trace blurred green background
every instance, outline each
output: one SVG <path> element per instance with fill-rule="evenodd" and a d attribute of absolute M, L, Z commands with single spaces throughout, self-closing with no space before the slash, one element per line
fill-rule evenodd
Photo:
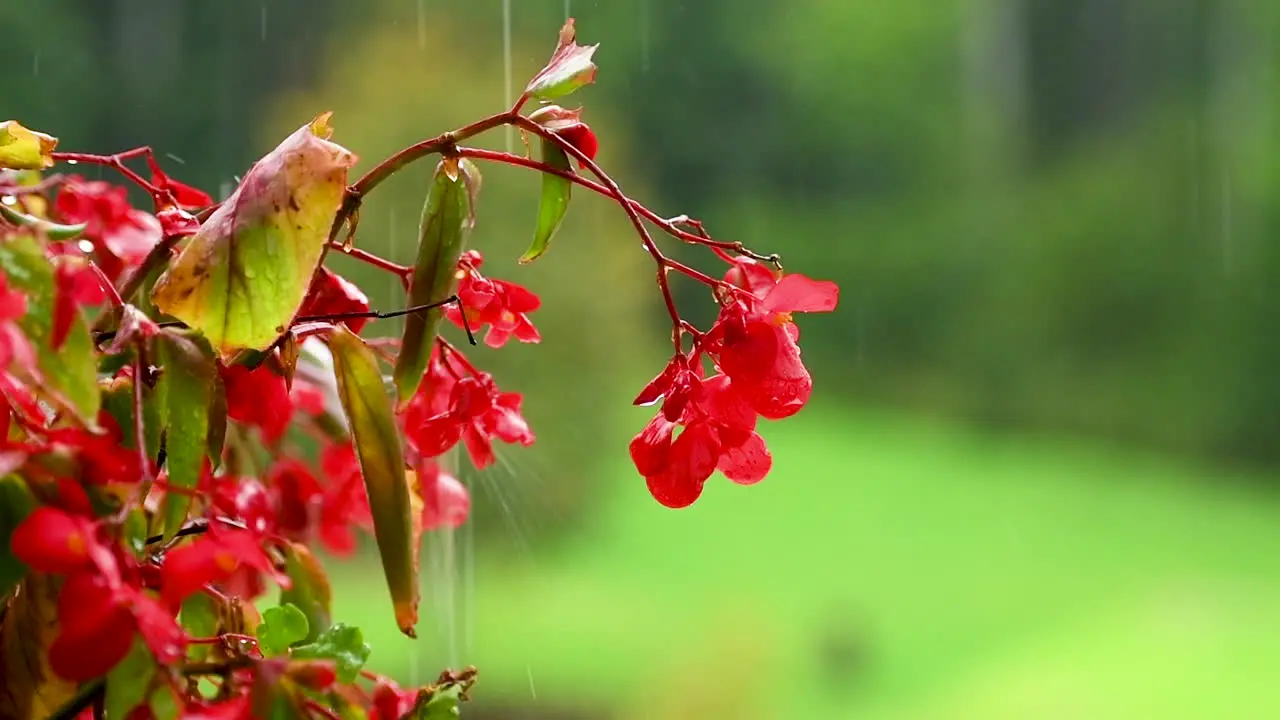
<path fill-rule="evenodd" d="M 581 194 L 550 254 L 529 268 L 513 262 L 531 235 L 538 180 L 521 170 L 487 167 L 475 240 L 492 275 L 522 283 L 543 296 L 542 344 L 474 353 L 504 386 L 523 392 L 539 444 L 506 453 L 500 470 L 466 475 L 479 506 L 470 527 L 429 538 L 424 639 L 398 640 L 380 579 L 367 561 L 334 565 L 342 616 L 364 626 L 375 646 L 373 665 L 423 681 L 447 663 L 482 667 L 473 718 L 1188 718 L 1280 716 L 1280 412 L 1280 341 L 1277 337 L 1280 216 L 1280 5 L 1252 0 L 814 0 L 790 4 L 754 0 L 266 0 L 208 3 L 161 0 L 0 0 L 0 114 L 60 136 L 63 149 L 105 151 L 151 143 L 176 177 L 225 194 L 254 159 L 320 111 L 335 110 L 336 139 L 360 154 L 363 169 L 402 146 L 502 108 L 546 58 L 567 12 L 576 17 L 583 42 L 600 42 L 598 83 L 577 95 L 603 144 L 599 159 L 627 191 L 664 215 L 694 214 L 719 236 L 783 255 L 790 269 L 841 283 L 839 312 L 800 319 L 817 399 L 798 417 L 763 428 L 776 458 L 773 475 L 752 489 L 713 479 L 698 505 L 676 513 L 655 505 L 626 459 L 625 445 L 650 414 L 627 403 L 665 361 L 666 332 L 648 261 L 616 206 Z M 428 163 L 383 186 L 364 209 L 357 245 L 403 260 L 411 258 Z M 387 309 L 404 301 L 387 279 L 341 258 L 330 261 Z M 677 285 L 687 315 L 705 323 L 713 307 L 699 287 Z M 670 248 L 693 265 L 717 271 L 707 255 Z M 479 144 L 520 149 L 502 131 Z M 398 334 L 393 320 L 367 332 Z"/>

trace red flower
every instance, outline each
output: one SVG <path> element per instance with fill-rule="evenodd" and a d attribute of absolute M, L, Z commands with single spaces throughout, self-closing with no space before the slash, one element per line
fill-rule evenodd
<path fill-rule="evenodd" d="M 701 383 L 701 364 L 691 362 L 686 354 L 676 354 L 661 373 L 645 387 L 635 399 L 632 404 L 640 406 L 651 404 L 663 398 L 663 417 L 670 422 L 678 421 L 691 397 L 693 392 Z"/>
<path fill-rule="evenodd" d="M 518 393 L 500 392 L 489 373 L 477 373 L 452 383 L 443 409 L 438 410 L 442 383 L 424 382 L 419 391 L 411 400 L 403 415 L 405 432 L 423 457 L 435 457 L 454 447 L 461 439 L 475 467 L 483 470 L 495 461 L 491 443 L 494 438 L 510 443 L 519 443 L 527 447 L 534 442 L 534 435 L 520 412 L 521 397 Z M 436 363 L 434 356 L 427 373 Z"/>
<path fill-rule="evenodd" d="M 369 317 L 359 317 L 342 319 L 340 315 L 348 313 L 369 313 L 370 306 L 367 296 L 354 284 L 337 274 L 322 267 L 312 284 L 301 308 L 298 313 L 299 317 L 317 316 L 334 317 L 335 321 L 343 323 L 354 333 L 359 333 L 368 322 Z"/>
<path fill-rule="evenodd" d="M 153 156 L 149 155 L 146 158 L 151 171 L 151 184 L 159 190 L 168 192 L 176 203 L 182 208 L 191 209 L 202 208 L 212 204 L 212 198 L 201 190 L 172 179 L 162 171 Z"/>
<path fill-rule="evenodd" d="M 98 263 L 109 279 L 115 280 L 123 269 L 138 264 L 161 239 L 162 234 L 160 222 L 152 215 L 129 206 L 125 188 L 111 185 L 102 181 L 87 181 L 75 175 L 64 184 L 55 201 L 55 208 L 62 219 L 70 223 L 87 223 L 83 237 L 91 242 L 98 256 Z"/>
<path fill-rule="evenodd" d="M 7 275 L 0 271 L 0 371 L 15 363 L 27 369 L 35 368 L 34 353 L 27 337 L 15 321 L 25 316 L 27 309 L 27 298 L 23 293 L 9 287 Z"/>
<path fill-rule="evenodd" d="M 322 451 L 320 461 L 322 474 L 327 480 L 321 503 L 318 522 L 318 532 L 321 540 L 330 551 L 337 555 L 347 555 L 355 550 L 356 543 L 352 525 L 358 525 L 367 529 L 372 529 L 372 519 L 361 470 L 354 446 L 349 443 L 327 445 Z"/>
<path fill-rule="evenodd" d="M 288 586 L 288 577 L 277 571 L 261 544 L 261 536 L 252 532 L 212 523 L 208 532 L 190 543 L 170 551 L 165 556 L 162 572 L 162 595 L 168 604 L 176 607 L 183 599 L 200 590 L 204 585 L 221 583 L 232 577 L 233 573 L 242 565 L 270 575 L 282 586 Z"/>
<path fill-rule="evenodd" d="M 705 482 L 718 467 L 732 481 L 742 484 L 751 484 L 763 478 L 771 467 L 771 458 L 762 438 L 755 431 L 756 415 L 726 376 L 716 375 L 698 384 L 693 392 L 693 401 L 686 405 L 678 422 L 684 426 L 678 436 L 674 433 L 679 426 L 660 413 L 631 441 L 630 451 L 634 464 L 645 478 L 651 493 L 661 504 L 674 508 L 689 506 L 700 496 Z"/>
<path fill-rule="evenodd" d="M 479 251 L 471 250 L 463 254 L 458 264 L 461 275 L 458 288 L 458 295 L 468 323 L 475 332 L 487 324 L 490 328 L 484 339 L 488 347 L 502 347 L 513 334 L 520 342 L 535 343 L 540 342 L 540 335 L 526 314 L 540 308 L 540 299 L 530 291 L 514 283 L 486 278 L 477 269 L 484 263 Z M 455 303 L 445 308 L 445 316 L 462 328 L 462 312 Z"/>
<path fill-rule="evenodd" d="M 96 538 L 92 522 L 86 518 L 76 516 L 53 507 L 41 506 L 32 511 L 13 531 L 10 543 L 13 554 L 31 569 L 38 572 L 65 574 L 93 567 L 95 554 L 107 551 Z"/>
<path fill-rule="evenodd" d="M 812 380 L 800 357 L 797 341 L 800 332 L 791 318 L 794 312 L 826 312 L 835 309 L 838 299 L 838 288 L 834 283 L 812 280 L 801 275 L 785 275 L 770 282 L 760 271 L 763 267 L 751 259 L 743 258 L 726 274 L 726 281 L 735 284 L 747 292 L 731 294 L 726 298 L 717 321 L 704 339 L 701 349 L 714 358 L 722 371 L 732 379 L 739 392 L 762 417 L 780 419 L 797 413 L 808 400 L 812 390 Z"/>
<path fill-rule="evenodd" d="M 318 512 L 323 490 L 310 469 L 302 462 L 289 458 L 285 458 L 273 465 L 268 477 L 268 482 L 278 499 L 277 523 L 281 534 L 295 540 L 306 540 L 311 529 L 312 519 Z"/>
<path fill-rule="evenodd" d="M 53 326 L 50 342 L 54 350 L 59 349 L 65 340 L 80 306 L 87 305 L 96 305 L 102 303 L 107 297 L 99 276 L 83 258 L 63 255 L 57 262 L 55 272 L 56 299 L 53 314 Z"/>
<path fill-rule="evenodd" d="M 595 160 L 599 147 L 597 137 L 587 124 L 580 120 L 581 110 L 571 110 L 555 105 L 548 105 L 530 114 L 529 119 L 537 123 L 559 137 L 578 150 L 589 160 Z M 586 167 L 580 161 L 579 166 Z"/>
<path fill-rule="evenodd" d="M 228 416 L 235 420 L 260 429 L 266 442 L 272 445 L 282 437 L 292 417 L 293 407 L 284 378 L 265 364 L 252 369 L 242 365 L 222 366 L 221 376 L 225 385 Z"/>
<path fill-rule="evenodd" d="M 420 463 L 418 471 L 418 492 L 424 503 L 422 525 L 425 530 L 460 527 L 467 519 L 470 507 L 470 500 L 466 487 L 454 477 L 443 470 L 436 461 L 428 458 Z"/>
<path fill-rule="evenodd" d="M 79 479 L 87 485 L 100 486 L 137 483 L 141 478 L 142 471 L 141 463 L 137 453 L 123 446 L 123 433 L 110 415 L 104 411 L 99 413 L 98 422 L 104 429 L 104 433 L 95 433 L 71 427 L 48 432 L 49 451 L 69 451 L 76 456 L 79 466 Z"/>

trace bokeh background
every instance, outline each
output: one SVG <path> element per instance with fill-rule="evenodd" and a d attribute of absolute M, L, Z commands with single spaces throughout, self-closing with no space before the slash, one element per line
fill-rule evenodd
<path fill-rule="evenodd" d="M 0 114 L 60 136 L 63 149 L 107 151 L 151 143 L 175 176 L 225 195 L 252 161 L 317 113 L 333 109 L 338 141 L 362 155 L 361 169 L 405 145 L 503 108 L 548 55 L 567 12 L 576 17 L 583 42 L 600 42 L 598 83 L 576 95 L 603 144 L 599 159 L 629 193 L 665 215 L 694 214 L 719 236 L 783 255 L 790 269 L 841 283 L 839 312 L 800 319 L 816 398 L 798 417 L 765 427 L 776 470 L 752 489 L 713 479 L 699 504 L 677 513 L 653 503 L 627 459 L 626 444 L 650 414 L 627 403 L 665 361 L 666 332 L 649 265 L 618 207 L 581 193 L 551 253 L 529 268 L 513 262 L 531 236 L 538 180 L 524 171 L 488 166 L 474 243 L 486 252 L 490 274 L 522 283 L 541 295 L 543 344 L 475 352 L 504 386 L 523 392 L 539 443 L 507 452 L 498 471 L 463 473 L 478 503 L 469 527 L 428 537 L 424 638 L 399 640 L 375 562 L 335 563 L 341 616 L 363 626 L 375 649 L 372 664 L 406 679 L 428 680 L 445 664 L 481 667 L 473 718 L 1155 718 L 1276 717 L 1280 712 L 1280 296 L 1280 145 L 1280 4 L 1246 0 L 600 0 L 226 0 L 0 0 Z M 357 245 L 403 260 L 412 257 L 428 162 L 384 185 L 364 209 Z M 361 283 L 380 308 L 404 303 L 388 279 L 338 257 L 330 265 Z M 678 284 L 680 306 L 705 321 L 712 305 L 701 288 Z M 520 149 L 519 140 L 498 132 L 480 145 Z M 711 270 L 708 256 L 671 247 L 682 259 Z M 398 334 L 394 320 L 368 332 Z"/>

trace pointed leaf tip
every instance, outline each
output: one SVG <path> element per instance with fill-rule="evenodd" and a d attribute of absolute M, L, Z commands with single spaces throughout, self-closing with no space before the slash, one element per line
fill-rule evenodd
<path fill-rule="evenodd" d="M 525 89 L 525 94 L 545 100 L 549 100 L 569 95 L 581 87 L 594 82 L 597 68 L 592 59 L 598 45 L 583 46 L 576 44 L 576 31 L 573 18 L 569 18 L 560 31 L 558 46 L 547 64 L 530 82 Z"/>

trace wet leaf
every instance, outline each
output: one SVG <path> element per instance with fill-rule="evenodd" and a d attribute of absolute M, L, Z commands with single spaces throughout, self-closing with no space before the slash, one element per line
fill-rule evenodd
<path fill-rule="evenodd" d="M 591 58 L 599 45 L 581 46 L 576 43 L 576 31 L 574 25 L 574 20 L 570 17 L 561 29 L 557 47 L 550 61 L 530 82 L 526 88 L 526 94 L 543 100 L 547 100 L 565 96 L 594 81 L 597 69 Z"/>
<path fill-rule="evenodd" d="M 398 625 L 403 633 L 414 638 L 418 607 L 418 537 L 415 533 L 399 431 L 374 353 L 362 340 L 343 326 L 336 326 L 329 338 L 339 396 L 350 427 L 363 475 L 379 550 Z"/>
<path fill-rule="evenodd" d="M 458 683 L 448 683 L 436 687 L 430 694 L 420 695 L 409 716 L 415 720 L 449 720 L 460 717 L 460 707 L 465 686 Z"/>
<path fill-rule="evenodd" d="M 331 133 L 327 113 L 292 134 L 250 169 L 236 191 L 212 213 L 153 287 L 151 297 L 157 308 L 203 333 L 223 359 L 242 349 L 265 350 L 283 333 L 300 307 L 325 251 L 330 228 L 342 201 L 349 171 L 357 156 L 327 139 Z"/>
<path fill-rule="evenodd" d="M 354 681 L 370 655 L 372 649 L 364 641 L 362 632 L 359 628 L 339 623 L 332 626 L 319 635 L 315 642 L 295 647 L 290 656 L 296 659 L 326 659 L 335 661 L 338 680 L 343 683 L 349 683 Z"/>
<path fill-rule="evenodd" d="M 412 276 L 408 303 L 410 307 L 441 302 L 453 294 L 457 284 L 457 263 L 474 223 L 474 203 L 480 188 L 480 171 L 470 162 L 464 159 L 459 161 L 443 160 L 436 169 L 420 220 L 418 249 Z M 400 352 L 397 357 L 393 374 L 398 394 L 399 407 L 403 408 L 416 391 L 423 377 L 443 314 L 443 307 L 406 316 Z"/>
<path fill-rule="evenodd" d="M 3 621 L 0 625 L 0 676 L 4 681 L 0 695 L 0 717 L 24 720 L 44 720 L 67 702 L 77 691 L 76 684 L 56 676 L 49 665 L 48 650 L 58 630 L 56 611 L 59 584 L 57 577 L 40 574 L 29 574 L 24 578 L 15 594 L 11 595 L 3 611 Z"/>
<path fill-rule="evenodd" d="M 92 339 L 81 314 L 77 311 L 62 346 L 55 351 L 51 345 L 55 299 L 54 270 L 38 243 L 29 235 L 16 235 L 0 242 L 0 269 L 6 274 L 11 285 L 28 295 L 28 313 L 18 320 L 18 325 L 30 340 L 37 355 L 38 371 L 50 388 L 66 399 L 84 419 L 91 422 L 97 415 L 99 407 L 99 392 L 97 384 L 97 370 Z"/>
<path fill-rule="evenodd" d="M 0 476 L 0 602 L 21 579 L 26 571 L 25 565 L 12 555 L 10 547 L 11 536 L 14 530 L 36 506 L 36 502 L 25 481 L 16 475 Z"/>
<path fill-rule="evenodd" d="M 332 594 L 328 577 L 319 563 L 307 547 L 299 543 L 290 542 L 285 546 L 286 572 L 292 582 L 290 588 L 281 592 L 280 604 L 293 604 L 307 616 L 309 630 L 303 641 L 312 642 L 331 625 Z"/>
<path fill-rule="evenodd" d="M 177 720 L 181 712 L 181 702 L 174 691 L 167 683 L 157 688 L 151 695 L 149 699 L 150 708 L 155 720 Z"/>
<path fill-rule="evenodd" d="M 157 668 L 155 661 L 142 639 L 136 639 L 128 654 L 107 674 L 106 682 L 105 703 L 106 718 L 126 718 L 131 710 L 147 701 L 148 690 Z"/>
<path fill-rule="evenodd" d="M 207 440 L 209 433 L 209 410 L 217 371 L 211 354 L 197 340 L 167 329 L 156 338 L 157 355 L 164 372 L 161 376 L 157 390 L 164 402 L 167 427 L 165 444 L 168 481 L 171 487 L 190 490 L 195 488 L 199 480 L 207 452 Z M 163 508 L 165 539 L 171 538 L 184 525 L 193 496 L 182 492 L 165 492 Z"/>
<path fill-rule="evenodd" d="M 131 449 L 136 449 L 136 438 L 134 433 L 133 380 L 128 377 L 116 377 L 106 382 L 102 387 L 101 401 L 102 409 L 106 411 L 123 431 L 122 446 Z M 144 421 L 144 437 L 149 457 L 154 460 L 159 450 L 162 431 L 166 422 L 166 409 L 162 400 L 154 388 L 144 393 L 143 409 Z"/>
<path fill-rule="evenodd" d="M 50 167 L 54 164 L 52 154 L 58 143 L 58 138 L 26 128 L 14 120 L 0 122 L 0 168 L 19 170 L 38 170 Z"/>
<path fill-rule="evenodd" d="M 54 223 L 38 217 L 22 213 L 0 202 L 0 216 L 16 226 L 28 228 L 41 232 L 51 240 L 67 240 L 77 238 L 83 231 L 88 226 L 84 223 L 72 225 Z"/>
<path fill-rule="evenodd" d="M 308 635 L 308 622 L 304 612 L 290 603 L 266 609 L 262 615 L 262 622 L 256 630 L 259 646 L 265 656 L 269 657 L 282 654 L 288 650 L 290 645 L 300 642 Z"/>
<path fill-rule="evenodd" d="M 568 209 L 571 194 L 572 182 L 565 178 L 548 173 L 542 173 L 542 185 L 534 238 L 529 248 L 519 259 L 520 264 L 526 264 L 534 261 L 546 252 L 553 237 L 559 228 Z M 541 141 L 542 161 L 554 168 L 571 171 L 569 156 L 553 143 L 544 138 Z"/>

